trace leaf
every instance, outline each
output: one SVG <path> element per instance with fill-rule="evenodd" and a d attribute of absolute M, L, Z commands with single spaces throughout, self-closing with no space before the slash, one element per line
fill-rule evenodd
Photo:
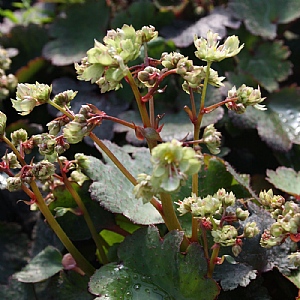
<path fill-rule="evenodd" d="M 28 265 L 19 272 L 14 274 L 14 278 L 22 282 L 27 283 L 33 283 L 40 282 L 49 278 L 63 269 L 62 262 L 62 256 L 58 250 L 51 246 L 47 246 L 42 252 L 40 252 L 37 256 L 32 259 Z"/>
<path fill-rule="evenodd" d="M 14 223 L 4 223 L 0 222 L 0 241 L 1 239 L 0 248 L 0 284 L 7 284 L 8 279 L 11 275 L 25 266 L 29 257 L 28 252 L 28 248 L 29 240 L 26 234 L 21 232 L 21 226 Z"/>
<path fill-rule="evenodd" d="M 51 293 L 52 299 L 69 300 L 91 300 L 95 298 L 88 292 L 88 288 L 89 276 L 83 276 L 75 272 L 71 271 L 72 272 L 63 272 L 60 277 L 55 279 L 51 281 L 48 291 L 48 293 Z"/>
<path fill-rule="evenodd" d="M 161 34 L 167 38 L 172 40 L 176 46 L 181 47 L 188 47 L 193 43 L 195 35 L 199 37 L 206 37 L 208 31 L 211 30 L 218 33 L 221 38 L 225 37 L 227 32 L 226 27 L 228 27 L 236 29 L 240 26 L 240 22 L 233 19 L 229 11 L 221 7 L 215 7 L 209 15 L 200 19 L 193 24 L 183 29 L 181 28 L 177 28 L 174 26 L 170 26 L 166 27 L 161 30 Z"/>
<path fill-rule="evenodd" d="M 257 129 L 259 135 L 262 140 L 271 148 L 275 150 L 282 151 L 287 151 L 291 149 L 293 142 L 298 140 L 298 138 L 291 140 L 287 131 L 291 129 L 286 125 L 287 121 L 278 113 L 270 108 L 266 111 L 259 111 L 252 107 L 248 107 L 245 113 L 241 115 L 236 114 L 229 110 L 229 115 L 234 125 L 240 128 L 247 129 Z M 297 130 L 295 128 L 295 133 Z"/>
<path fill-rule="evenodd" d="M 254 35 L 259 35 L 266 38 L 272 39 L 276 38 L 277 24 L 285 24 L 290 22 L 294 20 L 300 16 L 300 4 L 298 0 L 245 0 L 241 1 L 237 0 L 230 0 L 228 6 L 232 12 L 233 16 L 240 20 L 244 21 L 246 28 Z"/>
<path fill-rule="evenodd" d="M 71 5 L 66 9 L 64 17 L 58 17 L 52 24 L 49 30 L 50 35 L 53 37 L 53 40 L 47 43 L 43 49 L 43 55 L 52 62 L 55 66 L 64 66 L 79 61 L 82 57 L 86 56 L 86 52 L 89 48 L 93 47 L 94 39 L 101 40 L 105 34 L 108 23 L 109 15 L 109 11 L 105 1 L 88 0 L 81 4 L 77 4 Z"/>
<path fill-rule="evenodd" d="M 16 76 L 18 80 L 18 83 L 23 83 L 30 82 L 33 77 L 46 65 L 46 61 L 41 57 L 38 57 L 34 59 L 29 61 L 27 65 L 21 68 L 17 71 Z"/>
<path fill-rule="evenodd" d="M 125 9 L 118 12 L 111 21 L 111 27 L 115 29 L 120 28 L 125 24 L 130 24 L 137 30 L 141 29 L 143 26 L 147 26 L 151 25 L 155 27 L 157 31 L 162 25 L 171 23 L 174 17 L 172 13 L 167 11 L 163 12 L 157 10 L 153 2 L 146 0 L 135 1 L 129 6 Z M 155 18 L 152 17 L 155 16 Z"/>
<path fill-rule="evenodd" d="M 18 25 L 13 27 L 9 33 L 0 37 L 0 44 L 5 48 L 14 48 L 18 49 L 18 54 L 12 60 L 10 71 L 14 73 L 21 67 L 26 66 L 30 60 L 37 58 L 42 56 L 42 49 L 45 44 L 48 40 L 47 30 L 39 25 L 33 24 L 29 24 L 28 26 L 24 26 Z"/>
<path fill-rule="evenodd" d="M 229 262 L 225 261 L 221 266 L 223 267 L 217 266 L 215 268 L 214 277 L 218 281 L 220 281 L 220 284 L 223 290 L 227 291 L 229 290 L 233 290 L 239 286 L 246 287 L 251 281 L 252 280 L 256 279 L 257 273 L 251 266 L 248 266 L 244 264 L 230 264 Z"/>
<path fill-rule="evenodd" d="M 284 81 L 292 72 L 292 66 L 291 62 L 286 60 L 290 54 L 289 49 L 283 45 L 283 41 L 274 41 L 272 42 L 265 42 L 259 45 L 251 52 L 246 51 L 242 51 L 240 55 L 239 54 L 240 60 L 239 68 L 241 73 L 245 73 L 255 78 L 260 86 L 264 87 L 267 91 L 272 92 L 279 88 L 278 82 Z"/>
<path fill-rule="evenodd" d="M 111 265 L 100 269 L 92 276 L 90 284 L 90 291 L 97 295 L 106 295 L 111 299 L 119 299 L 119 297 L 128 297 L 128 299 L 161 299 L 188 300 L 199 299 L 199 294 L 204 299 L 213 299 L 218 295 L 219 291 L 218 285 L 211 279 L 205 278 L 207 264 L 201 247 L 197 244 L 191 244 L 188 248 L 185 255 L 182 255 L 179 250 L 182 239 L 182 233 L 175 231 L 170 232 L 161 240 L 157 227 L 152 226 L 138 230 L 133 235 L 126 238 L 119 248 L 119 257 L 124 265 L 115 266 Z M 105 299 L 104 296 L 96 299 Z"/>
<path fill-rule="evenodd" d="M 132 184 L 106 156 L 107 165 L 95 157 L 89 156 L 89 162 L 87 167 L 84 167 L 85 174 L 93 180 L 93 182 L 90 187 L 91 197 L 100 203 L 100 205 L 114 213 L 121 213 L 135 223 L 147 225 L 152 224 L 162 223 L 163 221 L 160 215 L 154 207 L 149 203 L 143 204 L 142 199 L 136 199 L 132 192 L 134 188 Z M 152 171 L 152 165 L 150 162 L 150 157 L 149 150 L 145 148 L 136 148 L 132 154 L 132 158 L 126 151 L 114 144 L 108 141 L 104 141 L 106 145 L 122 163 L 133 176 L 136 176 L 140 173 L 146 173 L 150 174 Z"/>
<path fill-rule="evenodd" d="M 297 172 L 290 168 L 282 167 L 278 167 L 275 171 L 271 170 L 267 170 L 267 176 L 268 176 L 267 180 L 271 183 L 277 188 L 289 194 L 296 196 L 300 196 L 300 172 Z"/>
<path fill-rule="evenodd" d="M 90 197 L 88 191 L 89 181 L 82 186 L 79 186 L 75 183 L 72 184 L 73 188 L 79 193 L 81 199 L 90 215 L 90 216 L 97 231 L 99 232 L 103 229 L 114 225 L 114 216 L 109 212 L 100 207 L 97 202 L 93 201 Z M 57 218 L 57 220 L 61 226 L 68 236 L 70 238 L 73 240 L 85 240 L 91 238 L 91 234 L 87 226 L 83 215 L 77 215 L 69 211 L 62 216 Z M 55 199 L 54 201 L 50 203 L 49 208 L 53 214 L 56 214 L 56 208 L 76 208 L 78 207 L 72 196 L 68 190 L 65 186 L 58 186 L 53 192 Z"/>
<path fill-rule="evenodd" d="M 288 279 L 299 289 L 300 289 L 300 271 L 298 268 L 297 270 L 293 270 L 290 274 L 285 276 Z"/>

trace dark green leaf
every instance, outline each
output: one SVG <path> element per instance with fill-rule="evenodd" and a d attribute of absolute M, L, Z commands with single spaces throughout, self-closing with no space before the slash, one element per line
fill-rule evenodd
<path fill-rule="evenodd" d="M 88 166 L 83 170 L 93 181 L 90 187 L 91 197 L 102 205 L 106 209 L 114 213 L 121 213 L 135 223 L 147 225 L 148 224 L 153 224 L 162 223 L 163 221 L 157 210 L 149 203 L 143 204 L 142 199 L 136 199 L 133 193 L 133 185 L 105 155 L 106 164 L 94 157 L 90 156 Z M 106 145 L 122 163 L 133 176 L 136 176 L 140 173 L 146 173 L 150 174 L 152 171 L 152 165 L 150 162 L 150 157 L 149 150 L 145 148 L 136 148 L 132 154 L 132 158 L 125 150 L 106 140 Z"/>
<path fill-rule="evenodd" d="M 90 291 L 96 295 L 105 294 L 111 299 L 119 299 L 120 296 L 130 299 L 153 299 L 188 300 L 199 299 L 199 295 L 205 299 L 213 299 L 218 295 L 219 289 L 214 280 L 205 278 L 207 264 L 200 246 L 195 243 L 189 246 L 185 255 L 183 255 L 179 252 L 180 244 L 182 240 L 182 233 L 175 231 L 168 233 L 162 240 L 156 227 L 151 226 L 137 231 L 131 236 L 126 238 L 119 248 L 119 258 L 123 261 L 124 265 L 106 267 L 99 270 L 95 273 L 91 279 L 90 286 Z"/>
<path fill-rule="evenodd" d="M 0 254 L 0 284 L 6 284 L 8 279 L 11 275 L 25 266 L 29 257 L 28 252 L 28 248 L 29 240 L 25 233 L 22 233 L 21 228 L 19 225 L 12 223 L 0 223 Z"/>
<path fill-rule="evenodd" d="M 236 0 L 229 0 L 229 7 L 232 11 L 233 15 L 238 19 L 244 21 L 247 28 L 252 34 L 257 35 L 271 39 L 276 38 L 277 24 L 285 24 L 292 21 L 300 16 L 300 2 L 297 0 L 242 0 L 244 1 Z"/>
<path fill-rule="evenodd" d="M 267 180 L 272 183 L 275 187 L 289 194 L 296 196 L 300 196 L 300 172 L 297 172 L 290 168 L 283 167 L 279 167 L 275 171 L 271 170 L 267 170 L 267 176 L 268 176 Z"/>
<path fill-rule="evenodd" d="M 158 11 L 152 1 L 144 0 L 140 1 L 134 1 L 126 10 L 122 10 L 117 13 L 111 22 L 111 27 L 115 29 L 120 28 L 125 24 L 130 24 L 137 30 L 141 29 L 143 26 L 147 26 L 151 25 L 158 29 L 163 25 L 170 23 L 174 17 L 171 12 L 162 12 Z"/>
<path fill-rule="evenodd" d="M 292 63 L 286 60 L 290 53 L 287 47 L 283 45 L 283 41 L 276 41 L 274 42 L 265 42 L 257 46 L 252 52 L 242 51 L 240 55 L 240 61 L 239 68 L 241 73 L 245 73 L 255 78 L 259 85 L 263 87 L 270 92 L 275 91 L 279 86 L 278 82 L 285 80 L 292 72 Z"/>
<path fill-rule="evenodd" d="M 50 34 L 54 39 L 46 44 L 43 50 L 43 54 L 47 59 L 51 60 L 54 65 L 61 66 L 67 65 L 79 61 L 82 57 L 86 56 L 86 52 L 89 48 L 93 47 L 94 39 L 101 40 L 105 34 L 108 23 L 109 15 L 109 11 L 105 1 L 86 0 L 84 4 L 76 4 L 69 6 L 65 12 L 66 16 L 64 17 L 58 17 L 53 23 L 50 28 Z"/>
<path fill-rule="evenodd" d="M 211 30 L 218 33 L 221 38 L 225 37 L 227 33 L 226 27 L 235 28 L 235 29 L 240 26 L 240 22 L 233 19 L 231 13 L 223 7 L 217 7 L 213 9 L 209 15 L 201 18 L 196 22 L 189 26 L 183 29 L 174 26 L 170 26 L 163 28 L 162 33 L 166 38 L 170 39 L 174 42 L 176 46 L 181 47 L 188 47 L 193 43 L 195 35 L 199 37 L 206 37 L 208 31 Z"/>
<path fill-rule="evenodd" d="M 31 283 L 40 282 L 49 278 L 63 269 L 62 262 L 62 256 L 58 250 L 51 246 L 49 246 L 46 248 L 30 261 L 30 263 L 21 271 L 14 274 L 14 277 L 20 281 L 26 283 Z"/>

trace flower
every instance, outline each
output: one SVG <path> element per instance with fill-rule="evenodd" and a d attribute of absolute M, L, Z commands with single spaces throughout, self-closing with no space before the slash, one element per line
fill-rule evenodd
<path fill-rule="evenodd" d="M 268 109 L 263 105 L 258 104 L 262 102 L 266 99 L 265 98 L 261 98 L 261 94 L 259 85 L 257 89 L 254 89 L 243 84 L 242 86 L 237 89 L 236 89 L 235 85 L 231 90 L 228 91 L 228 99 L 232 98 L 236 99 L 232 102 L 225 103 L 228 109 L 236 111 L 238 113 L 243 113 L 245 110 L 247 106 L 252 106 L 255 108 L 259 110 L 264 110 Z"/>
<path fill-rule="evenodd" d="M 151 178 L 151 183 L 154 189 L 161 189 L 168 192 L 172 192 L 177 190 L 180 186 L 184 185 L 189 175 L 197 173 L 200 169 L 201 163 L 197 156 L 195 150 L 189 147 L 182 147 L 182 143 L 176 140 L 171 140 L 173 141 L 160 144 L 152 149 L 152 153 L 151 161 L 153 165 L 153 172 Z"/>
<path fill-rule="evenodd" d="M 203 137 L 203 141 L 206 145 L 212 154 L 216 155 L 216 154 L 220 153 L 220 149 L 219 148 L 221 144 L 221 133 L 216 130 L 214 126 L 214 124 L 209 124 L 204 130 Z"/>
<path fill-rule="evenodd" d="M 196 35 L 194 39 L 194 44 L 197 49 L 195 52 L 196 57 L 202 60 L 210 62 L 217 62 L 221 61 L 226 58 L 232 57 L 238 54 L 244 46 L 244 44 L 239 47 L 239 40 L 237 36 L 232 36 L 228 37 L 222 45 L 219 45 L 219 35 L 209 30 L 207 34 L 207 38 L 206 39 L 202 37 L 197 39 Z"/>
<path fill-rule="evenodd" d="M 5 133 L 6 123 L 7 119 L 6 115 L 2 112 L 0 110 L 0 136 L 3 136 Z"/>
<path fill-rule="evenodd" d="M 220 229 L 214 230 L 213 229 L 211 233 L 214 239 L 214 242 L 219 244 L 223 246 L 232 246 L 236 244 L 236 239 L 238 235 L 237 229 L 234 226 L 230 225 L 225 225 Z"/>
<path fill-rule="evenodd" d="M 133 193 L 137 199 L 142 198 L 142 200 L 144 204 L 148 202 L 150 202 L 154 195 L 154 194 L 151 183 L 151 176 L 143 173 L 141 174 L 139 174 L 137 180 L 137 186 L 136 184 L 133 190 Z"/>
<path fill-rule="evenodd" d="M 32 111 L 34 107 L 48 102 L 50 99 L 50 95 L 52 90 L 52 86 L 49 86 L 45 84 L 39 84 L 37 81 L 35 84 L 31 84 L 23 83 L 17 85 L 16 100 L 11 99 L 13 107 L 22 115 L 28 115 Z"/>

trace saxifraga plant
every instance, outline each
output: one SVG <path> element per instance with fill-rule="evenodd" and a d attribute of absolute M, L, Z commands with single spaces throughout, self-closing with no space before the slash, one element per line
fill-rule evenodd
<path fill-rule="evenodd" d="M 209 31 L 206 38 L 194 38 L 195 56 L 206 63 L 206 66 L 198 66 L 190 59 L 177 52 L 163 53 L 160 59 L 153 59 L 147 55 L 147 44 L 159 35 L 153 26 L 145 26 L 140 30 L 136 30 L 131 26 L 125 25 L 120 29 L 108 31 L 102 43 L 97 41 L 80 63 L 75 64 L 79 80 L 90 81 L 97 84 L 103 93 L 121 88 L 124 81 L 131 87 L 141 118 L 142 126 L 109 115 L 90 104 L 82 105 L 78 113 L 73 112 L 70 104 L 77 92 L 68 90 L 51 97 L 52 87 L 44 84 L 17 84 L 16 99 L 12 99 L 12 105 L 22 115 L 27 115 L 38 105 L 49 104 L 61 112 L 60 116 L 47 124 L 49 132 L 31 136 L 23 129 L 15 130 L 9 138 L 5 135 L 6 117 L 1 111 L 0 118 L 0 131 L 1 139 L 12 151 L 5 154 L 0 165 L 1 171 L 7 174 L 7 190 L 12 191 L 23 190 L 30 198 L 30 205 L 35 205 L 41 212 L 49 225 L 59 238 L 69 253 L 64 262 L 64 267 L 92 277 L 89 291 L 103 299 L 118 299 L 120 295 L 131 299 L 133 293 L 127 289 L 128 281 L 124 282 L 124 289 L 117 290 L 104 279 L 107 270 L 113 265 L 112 277 L 119 272 L 129 278 L 135 272 L 148 277 L 148 285 L 157 285 L 162 295 L 168 295 L 172 299 L 200 299 L 198 293 L 204 294 L 201 299 L 214 299 L 219 294 L 219 285 L 213 280 L 215 267 L 223 263 L 225 259 L 234 263 L 234 258 L 227 254 L 222 254 L 222 248 L 231 247 L 233 256 L 238 257 L 243 250 L 243 242 L 258 235 L 261 231 L 255 221 L 247 221 L 250 215 L 246 202 L 238 199 L 232 191 L 220 188 L 213 193 L 199 196 L 199 187 L 202 183 L 198 173 L 210 155 L 203 153 L 201 145 L 205 145 L 212 155 L 216 155 L 220 152 L 221 134 L 211 123 L 201 131 L 203 117 L 223 105 L 241 115 L 250 105 L 259 110 L 265 110 L 260 90 L 244 85 L 238 88 L 234 87 L 228 91 L 227 98 L 220 102 L 207 106 L 205 102 L 208 85 L 219 88 L 226 77 L 219 77 L 217 71 L 211 68 L 212 64 L 237 55 L 243 48 L 237 36 L 230 36 L 221 45 L 217 34 Z M 161 239 L 180 246 L 176 253 L 177 260 L 186 259 L 186 273 L 182 274 L 178 271 L 182 266 L 178 263 L 173 287 L 174 293 L 163 283 L 158 284 L 149 274 L 131 266 L 128 261 L 118 265 L 110 261 L 105 250 L 108 245 L 96 229 L 90 216 L 78 192 L 74 187 L 73 181 L 80 185 L 89 178 L 88 170 L 92 158 L 78 153 L 72 161 L 61 155 L 72 145 L 81 142 L 85 136 L 91 138 L 97 146 L 104 153 L 132 184 L 132 192 L 137 199 L 142 199 L 142 205 L 150 203 L 156 208 L 170 233 Z M 155 95 L 164 91 L 163 80 L 172 74 L 181 77 L 183 90 L 189 95 L 191 105 L 185 105 L 184 110 L 193 125 L 193 139 L 175 140 L 164 142 L 159 133 L 163 131 L 162 116 L 155 114 Z M 48 206 L 54 199 L 53 190 L 62 184 L 69 191 L 84 217 L 96 246 L 98 259 L 105 266 L 96 271 L 93 265 L 79 252 L 50 211 Z M 147 171 L 134 176 L 106 144 L 93 133 L 93 129 L 108 120 L 121 124 L 134 130 L 137 138 L 146 140 L 150 152 L 149 159 L 152 165 L 152 172 Z M 261 247 L 270 247 L 281 244 L 289 237 L 297 243 L 300 220 L 300 205 L 276 195 L 271 191 L 261 191 L 258 197 L 252 199 L 257 205 L 269 211 L 276 222 L 263 232 L 260 241 Z M 198 251 L 203 254 L 197 268 L 202 270 L 194 282 L 186 280 L 189 265 L 194 263 L 187 260 Z M 40 162 L 34 159 L 27 163 L 26 156 L 36 147 L 43 158 Z M 186 197 L 175 199 L 182 188 L 186 186 L 191 177 L 191 189 Z M 191 230 L 190 234 L 184 231 L 180 217 L 188 214 Z M 299 251 L 291 254 L 291 262 L 298 268 L 300 260 Z M 144 60 L 141 64 L 128 66 L 139 57 L 142 47 L 144 52 Z M 148 234 L 153 238 L 153 229 L 150 225 Z M 177 236 L 177 240 L 172 240 L 170 234 Z M 176 287 L 177 279 L 183 286 Z M 102 279 L 102 283 L 98 283 L 98 275 Z"/>

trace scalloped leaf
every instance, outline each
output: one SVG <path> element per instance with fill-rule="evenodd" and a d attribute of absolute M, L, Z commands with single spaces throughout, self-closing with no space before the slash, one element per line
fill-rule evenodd
<path fill-rule="evenodd" d="M 153 1 L 145 0 L 141 1 L 135 1 L 129 6 L 123 10 L 119 10 L 111 21 L 111 27 L 117 29 L 115 28 L 120 28 L 125 24 L 130 24 L 137 30 L 142 28 L 142 26 L 149 26 L 150 24 L 157 29 L 166 24 L 170 24 L 174 18 L 174 14 L 170 12 L 166 11 L 158 11 Z M 152 17 L 155 16 L 155 18 Z"/>
<path fill-rule="evenodd" d="M 275 41 L 271 42 L 265 42 L 255 47 L 252 52 L 244 51 L 239 55 L 240 59 L 239 69 L 241 73 L 245 73 L 253 77 L 257 81 L 260 86 L 264 87 L 267 91 L 272 92 L 279 88 L 278 82 L 284 81 L 292 72 L 292 63 L 286 59 L 291 55 L 289 49 L 283 45 L 283 41 Z"/>
<path fill-rule="evenodd" d="M 14 276 L 18 281 L 26 283 L 33 283 L 40 282 L 49 278 L 57 273 L 63 269 L 62 262 L 62 256 L 60 252 L 55 248 L 51 246 L 47 246 L 42 252 L 40 252 L 37 256 L 32 259 L 28 265 L 19 272 L 15 273 Z"/>
<path fill-rule="evenodd" d="M 272 39 L 276 38 L 277 24 L 285 24 L 290 22 L 294 20 L 300 16 L 300 2 L 297 0 L 242 0 L 244 1 L 236 0 L 230 0 L 228 5 L 232 12 L 234 17 L 240 20 L 244 21 L 246 28 L 254 35 L 259 35 L 266 38 Z"/>
<path fill-rule="evenodd" d="M 119 257 L 124 265 L 107 265 L 103 268 L 99 269 L 92 277 L 90 283 L 90 292 L 97 295 L 103 295 L 95 299 L 105 299 L 105 295 L 113 300 L 124 297 L 124 299 L 158 299 L 195 300 L 199 299 L 199 294 L 204 299 L 215 299 L 219 292 L 219 288 L 215 281 L 205 277 L 207 265 L 202 249 L 198 244 L 191 244 L 188 248 L 185 255 L 182 255 L 179 250 L 183 235 L 182 232 L 174 231 L 170 232 L 162 239 L 160 236 L 157 228 L 153 226 L 137 230 L 133 235 L 126 238 L 119 248 Z"/>
<path fill-rule="evenodd" d="M 267 176 L 269 177 L 265 178 L 277 188 L 287 193 L 295 196 L 298 197 L 300 196 L 300 172 L 296 172 L 296 171 L 290 168 L 283 167 L 279 167 L 275 171 L 271 170 L 267 170 Z"/>
<path fill-rule="evenodd" d="M 89 48 L 93 47 L 94 39 L 101 40 L 105 34 L 105 31 L 107 27 L 110 13 L 105 1 L 87 0 L 84 3 L 71 5 L 67 7 L 64 17 L 59 17 L 54 21 L 49 30 L 49 34 L 53 37 L 53 40 L 47 43 L 43 49 L 43 55 L 55 65 L 60 66 L 64 66 L 79 61 L 82 57 L 86 56 L 86 52 Z"/>
<path fill-rule="evenodd" d="M 102 229 L 109 228 L 114 225 L 114 216 L 109 212 L 105 210 L 94 201 L 92 201 L 88 192 L 88 187 L 91 182 L 86 182 L 82 187 L 75 183 L 72 183 L 73 188 L 78 192 L 86 208 L 89 213 L 95 227 L 99 233 Z M 62 227 L 70 239 L 74 240 L 85 240 L 91 238 L 91 234 L 85 221 L 83 215 L 77 215 L 70 212 L 66 212 L 63 216 L 57 217 L 57 220 Z M 54 215 L 56 208 L 76 208 L 78 207 L 72 196 L 65 186 L 58 186 L 53 193 L 55 200 L 50 203 L 49 208 Z"/>
<path fill-rule="evenodd" d="M 9 33 L 4 35 L 0 37 L 0 44 L 5 48 L 14 48 L 18 49 L 18 54 L 12 59 L 12 63 L 10 67 L 11 72 L 16 72 L 20 68 L 27 65 L 29 61 L 38 57 L 42 57 L 42 49 L 46 42 L 47 43 L 49 39 L 47 34 L 47 30 L 39 25 L 35 24 L 29 24 L 28 26 L 24 26 L 18 25 L 13 27 Z"/>
<path fill-rule="evenodd" d="M 181 47 L 188 47 L 193 43 L 195 34 L 197 36 L 206 37 L 208 31 L 211 30 L 218 33 L 221 38 L 225 37 L 227 33 L 226 27 L 237 29 L 240 25 L 239 21 L 233 19 L 231 13 L 227 10 L 222 7 L 215 7 L 208 16 L 203 17 L 193 24 L 189 26 L 184 29 L 175 27 L 168 26 L 164 28 L 161 32 L 166 38 L 170 39 L 174 42 L 176 46 Z"/>
<path fill-rule="evenodd" d="M 147 225 L 152 224 L 163 223 L 163 220 L 157 210 L 149 203 L 143 204 L 142 199 L 136 199 L 133 193 L 133 185 L 105 155 L 103 155 L 108 164 L 105 164 L 97 158 L 90 156 L 88 165 L 83 169 L 85 173 L 93 182 L 90 187 L 91 197 L 100 203 L 100 205 L 114 213 L 121 213 L 135 223 Z M 145 148 L 136 148 L 132 154 L 132 157 L 123 149 L 108 141 L 104 141 L 106 145 L 122 163 L 133 176 L 136 176 L 140 173 L 151 173 L 152 169 L 152 165 L 150 162 L 150 157 L 149 150 Z"/>
<path fill-rule="evenodd" d="M 248 107 L 245 113 L 241 115 L 236 114 L 229 110 L 229 115 L 234 125 L 244 129 L 257 129 L 260 137 L 270 148 L 280 151 L 287 151 L 291 149 L 293 144 L 300 144 L 300 137 L 299 133 L 300 123 L 300 98 L 299 89 L 294 87 L 284 88 L 278 92 L 272 94 L 268 99 L 268 111 L 259 111 L 251 107 Z"/>

